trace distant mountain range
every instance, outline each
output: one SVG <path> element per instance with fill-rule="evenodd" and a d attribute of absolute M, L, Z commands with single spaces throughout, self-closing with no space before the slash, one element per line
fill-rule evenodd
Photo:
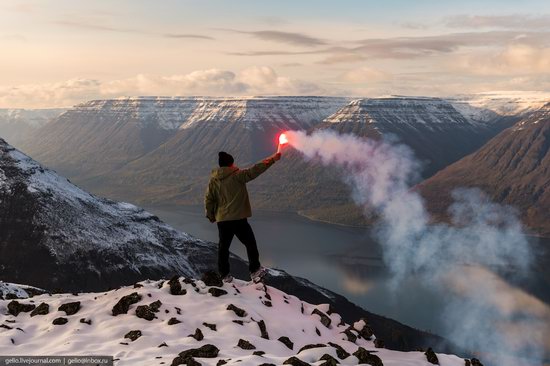
<path fill-rule="evenodd" d="M 521 211 L 521 220 L 537 233 L 550 236 L 550 102 L 538 110 L 527 115 L 512 127 L 500 133 L 476 152 L 447 167 L 418 186 L 425 198 L 431 212 L 438 217 L 445 218 L 448 207 L 452 200 L 451 193 L 453 189 L 461 187 L 478 187 L 489 194 L 493 200 L 513 205 Z"/>
<path fill-rule="evenodd" d="M 146 97 L 91 101 L 74 107 L 40 127 L 33 129 L 19 145 L 26 152 L 43 163 L 54 168 L 87 189 L 104 196 L 142 204 L 200 204 L 210 170 L 217 162 L 217 151 L 224 150 L 234 154 L 238 165 L 247 166 L 275 151 L 277 134 L 288 129 L 309 130 L 328 129 L 370 138 L 389 138 L 406 144 L 411 147 L 424 167 L 419 176 L 425 179 L 478 149 L 493 137 L 539 108 L 549 96 L 543 93 L 494 94 L 466 95 L 445 99 L 421 97 L 393 97 L 360 99 L 325 97 L 256 97 L 222 98 L 187 97 L 178 98 Z M 250 187 L 255 207 L 270 210 L 297 211 L 311 218 L 346 224 L 365 225 L 361 211 L 351 201 L 348 187 L 341 181 L 338 170 L 319 167 L 315 162 L 304 162 L 299 154 L 289 148 L 283 159 Z"/>
<path fill-rule="evenodd" d="M 18 146 L 20 142 L 28 138 L 30 134 L 54 118 L 66 111 L 66 109 L 53 108 L 49 109 L 0 109 L 0 136 L 11 143 L 13 145 Z"/>

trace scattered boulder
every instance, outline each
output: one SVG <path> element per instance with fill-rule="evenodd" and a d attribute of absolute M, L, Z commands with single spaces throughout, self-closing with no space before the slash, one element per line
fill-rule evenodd
<path fill-rule="evenodd" d="M 303 346 L 298 352 L 298 354 L 302 352 L 303 351 L 310 349 L 317 348 L 322 348 L 327 346 L 324 344 L 310 344 Z"/>
<path fill-rule="evenodd" d="M 221 366 L 227 364 L 227 361 L 223 360 L 219 360 L 216 365 L 217 366 Z"/>
<path fill-rule="evenodd" d="M 275 364 L 267 363 L 262 363 L 262 364 L 258 366 L 277 366 Z"/>
<path fill-rule="evenodd" d="M 255 351 L 254 350 L 253 355 L 261 357 L 266 353 L 263 351 Z"/>
<path fill-rule="evenodd" d="M 122 297 L 115 305 L 112 310 L 112 315 L 115 316 L 122 314 L 127 314 L 128 311 L 130 306 L 131 305 L 141 301 L 142 297 L 136 292 L 133 293 Z"/>
<path fill-rule="evenodd" d="M 244 323 L 242 320 L 233 320 L 233 322 L 242 326 Z"/>
<path fill-rule="evenodd" d="M 222 279 L 219 274 L 214 271 L 208 271 L 203 274 L 201 279 L 205 284 L 207 286 L 223 287 L 223 283 Z"/>
<path fill-rule="evenodd" d="M 148 305 L 141 305 L 136 308 L 136 316 L 139 318 L 146 319 L 144 320 L 152 321 L 155 317 L 155 315 Z"/>
<path fill-rule="evenodd" d="M 272 307 L 272 305 L 271 301 L 265 300 L 267 301 L 262 301 L 262 304 L 266 306 L 267 307 Z"/>
<path fill-rule="evenodd" d="M 161 343 L 158 347 L 158 348 L 167 347 L 168 347 L 167 343 L 165 342 Z"/>
<path fill-rule="evenodd" d="M 167 323 L 169 325 L 173 325 L 181 323 L 181 321 L 174 317 L 173 317 L 169 319 Z"/>
<path fill-rule="evenodd" d="M 319 336 L 321 336 L 321 334 L 320 330 L 316 327 L 315 328 L 316 334 Z"/>
<path fill-rule="evenodd" d="M 432 364 L 439 365 L 439 361 L 437 356 L 433 350 L 432 348 L 428 348 L 428 350 L 424 353 L 426 356 L 428 362 Z"/>
<path fill-rule="evenodd" d="M 185 365 L 190 366 L 202 366 L 202 364 L 197 361 L 192 357 L 190 357 L 186 360 Z"/>
<path fill-rule="evenodd" d="M 264 321 L 265 320 L 259 320 L 261 321 L 257 322 L 258 325 L 261 333 L 261 337 L 265 339 L 269 339 L 269 335 L 267 331 L 266 325 Z"/>
<path fill-rule="evenodd" d="M 0 327 L 1 328 L 7 329 L 8 330 L 13 329 L 13 328 L 5 324 L 1 324 Z"/>
<path fill-rule="evenodd" d="M 384 348 L 385 346 L 383 340 L 382 340 L 378 338 L 377 337 L 374 341 L 374 346 L 377 348 Z"/>
<path fill-rule="evenodd" d="M 214 297 L 219 297 L 227 294 L 227 291 L 224 290 L 216 287 L 212 287 L 207 291 Z"/>
<path fill-rule="evenodd" d="M 173 360 L 171 365 L 174 366 L 185 364 L 189 365 L 190 360 L 194 357 L 201 358 L 215 358 L 218 356 L 219 350 L 216 346 L 210 344 L 206 344 L 199 348 L 189 349 L 182 352 Z M 197 362 L 193 360 L 192 362 Z"/>
<path fill-rule="evenodd" d="M 293 342 L 287 337 L 285 336 L 281 336 L 283 337 L 279 337 L 278 340 L 279 341 L 289 348 L 289 349 L 293 350 L 293 346 L 294 346 Z"/>
<path fill-rule="evenodd" d="M 328 344 L 332 347 L 336 349 L 336 353 L 338 358 L 343 359 L 341 360 L 348 358 L 350 355 L 343 347 L 338 344 L 330 342 Z"/>
<path fill-rule="evenodd" d="M 204 336 L 202 332 L 199 328 L 197 328 L 194 334 L 191 334 L 187 337 L 191 337 L 198 341 L 202 341 L 204 338 Z"/>
<path fill-rule="evenodd" d="M 312 313 L 312 315 L 315 314 L 321 317 L 321 322 L 326 328 L 330 328 L 331 320 L 326 314 L 317 309 L 314 309 Z"/>
<path fill-rule="evenodd" d="M 67 323 L 68 321 L 69 320 L 63 317 L 59 317 L 55 319 L 54 319 L 52 323 L 54 325 L 63 325 Z"/>
<path fill-rule="evenodd" d="M 16 300 L 12 300 L 8 305 L 7 307 L 8 309 L 8 313 L 12 315 L 17 316 L 22 312 L 30 312 L 36 308 L 37 307 L 33 304 L 26 304 L 20 303 Z"/>
<path fill-rule="evenodd" d="M 136 283 L 133 285 L 134 289 L 141 288 L 143 287 L 143 285 L 139 283 Z"/>
<path fill-rule="evenodd" d="M 66 314 L 68 316 L 76 314 L 80 309 L 81 305 L 80 301 L 76 301 L 78 302 L 72 302 L 63 304 L 59 306 L 58 311 L 64 311 Z"/>
<path fill-rule="evenodd" d="M 217 327 L 216 324 L 212 324 L 204 322 L 203 321 L 203 326 L 204 326 L 212 330 L 213 331 L 217 331 Z"/>
<path fill-rule="evenodd" d="M 179 280 L 179 276 L 175 275 L 177 276 L 172 277 L 168 282 L 168 284 L 170 288 L 170 294 L 173 295 L 184 295 L 186 294 L 186 290 L 182 288 L 182 286 Z"/>
<path fill-rule="evenodd" d="M 162 306 L 162 302 L 159 300 L 158 300 L 154 302 L 150 304 L 149 303 L 149 307 L 151 311 L 156 313 L 159 312 L 160 307 Z"/>
<path fill-rule="evenodd" d="M 483 364 L 476 358 L 472 358 L 471 360 L 465 359 L 465 366 L 483 366 Z"/>
<path fill-rule="evenodd" d="M 357 339 L 357 336 L 353 333 L 352 329 L 354 328 L 350 327 L 343 332 L 346 336 L 348 341 L 355 343 Z"/>
<path fill-rule="evenodd" d="M 31 312 L 30 316 L 33 317 L 37 315 L 45 315 L 49 313 L 49 305 L 45 303 L 42 303 Z"/>
<path fill-rule="evenodd" d="M 324 354 L 319 360 L 320 361 L 325 361 L 319 365 L 322 366 L 335 366 L 340 363 L 339 362 L 339 361 L 335 359 L 335 358 L 328 354 Z"/>
<path fill-rule="evenodd" d="M 227 310 L 233 311 L 239 317 L 245 317 L 247 314 L 245 310 L 238 307 L 232 304 L 230 304 L 229 306 L 228 304 Z"/>
<path fill-rule="evenodd" d="M 80 321 L 80 323 L 82 323 L 90 325 L 92 324 L 92 320 L 91 319 L 81 318 Z"/>
<path fill-rule="evenodd" d="M 257 348 L 249 342 L 249 341 L 241 339 L 239 339 L 237 346 L 238 347 L 245 350 L 254 350 Z"/>
<path fill-rule="evenodd" d="M 369 326 L 366 318 L 361 318 L 360 321 L 356 322 L 352 328 L 358 331 L 360 336 L 367 340 L 371 340 L 374 334 L 371 327 Z"/>
<path fill-rule="evenodd" d="M 130 339 L 132 342 L 136 340 L 142 336 L 142 332 L 139 330 L 131 330 L 133 331 L 129 331 L 124 337 Z"/>
<path fill-rule="evenodd" d="M 294 356 L 291 357 L 283 362 L 284 365 L 301 366 L 309 366 L 311 365 L 301 360 Z"/>
<path fill-rule="evenodd" d="M 358 359 L 360 364 L 368 364 L 374 366 L 383 366 L 383 363 L 381 359 L 377 356 L 364 349 L 363 347 L 359 347 L 357 351 L 352 354 Z"/>

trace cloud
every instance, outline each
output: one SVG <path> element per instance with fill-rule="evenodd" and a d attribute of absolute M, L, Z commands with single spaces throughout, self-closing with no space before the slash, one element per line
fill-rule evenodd
<path fill-rule="evenodd" d="M 92 23 L 84 21 L 69 21 L 64 20 L 60 21 L 55 21 L 52 23 L 63 26 L 87 30 L 120 33 L 131 33 L 145 35 L 156 36 L 175 39 L 193 39 L 214 40 L 213 37 L 200 34 L 178 33 L 158 33 L 132 28 L 128 28 L 105 25 Z"/>
<path fill-rule="evenodd" d="M 463 72 L 476 75 L 494 75 L 509 76 L 543 74 L 550 75 L 550 47 L 537 47 L 527 44 L 518 43 L 509 45 L 499 51 L 487 52 L 473 53 L 456 57 L 452 62 L 450 68 Z"/>
<path fill-rule="evenodd" d="M 355 83 L 359 84 L 366 83 L 375 83 L 383 81 L 391 80 L 392 78 L 391 74 L 380 70 L 374 69 L 367 66 L 355 69 L 346 72 L 339 78 L 342 80 L 349 83 Z"/>
<path fill-rule="evenodd" d="M 73 79 L 58 83 L 40 84 L 30 84 L 13 87 L 0 87 L 0 107 L 13 108 L 68 107 L 91 99 L 114 98 L 124 96 L 156 95 L 171 96 L 207 95 L 216 96 L 251 95 L 320 95 L 327 94 L 326 90 L 314 83 L 278 75 L 272 68 L 264 66 L 255 66 L 240 71 L 236 73 L 228 70 L 212 69 L 195 71 L 187 74 L 164 76 L 159 76 L 142 74 L 124 79 L 105 81 L 90 79 Z"/>
<path fill-rule="evenodd" d="M 337 53 L 329 56 L 322 60 L 317 62 L 318 64 L 331 65 L 333 64 L 348 63 L 360 62 L 365 60 L 365 56 L 361 55 L 357 53 L 340 53 L 342 54 Z"/>
<path fill-rule="evenodd" d="M 271 30 L 249 31 L 244 31 L 232 29 L 219 29 L 217 30 L 226 31 L 242 34 L 246 34 L 254 37 L 261 40 L 287 44 L 298 46 L 312 47 L 326 45 L 327 43 L 326 41 L 319 38 L 314 37 L 301 33 L 291 32 L 287 32 Z"/>
<path fill-rule="evenodd" d="M 497 16 L 491 15 L 458 15 L 446 18 L 444 22 L 445 25 L 452 28 L 489 28 L 512 29 L 550 29 L 550 15 L 546 14 L 537 16 L 524 14 L 513 14 L 509 15 L 501 15 Z"/>

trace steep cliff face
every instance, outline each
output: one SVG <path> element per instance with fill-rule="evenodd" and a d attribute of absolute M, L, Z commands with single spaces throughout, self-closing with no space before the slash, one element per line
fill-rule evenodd
<path fill-rule="evenodd" d="M 451 201 L 451 193 L 454 188 L 463 187 L 478 187 L 489 193 L 494 201 L 510 204 L 520 209 L 523 222 L 541 234 L 550 236 L 550 105 L 546 103 L 544 107 L 526 117 L 510 128 L 502 132 L 477 151 L 451 165 L 421 184 L 419 188 L 426 199 L 429 208 L 437 217 L 445 217 L 447 209 Z"/>

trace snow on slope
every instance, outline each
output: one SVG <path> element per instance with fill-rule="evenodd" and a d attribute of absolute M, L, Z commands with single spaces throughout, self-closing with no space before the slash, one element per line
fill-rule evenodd
<path fill-rule="evenodd" d="M 357 321 L 351 327 L 341 321 L 340 315 L 331 312 L 328 305 L 311 305 L 271 287 L 261 285 L 249 285 L 240 281 L 220 287 L 206 286 L 203 281 L 175 278 L 170 281 L 143 281 L 133 286 L 102 293 L 95 293 L 39 295 L 30 299 L 16 300 L 20 304 L 31 304 L 37 307 L 15 315 L 19 307 L 12 301 L 0 300 L 0 354 L 51 355 L 114 355 L 116 366 L 128 366 L 170 364 L 174 365 L 183 364 L 182 358 L 176 358 L 182 352 L 210 345 L 211 357 L 195 357 L 196 364 L 188 361 L 187 365 L 222 365 L 224 360 L 228 365 L 280 365 L 284 364 L 305 365 L 333 365 L 337 363 L 320 361 L 321 356 L 328 355 L 343 365 L 357 365 L 362 360 L 379 358 L 386 366 L 412 366 L 431 365 L 423 352 L 398 352 L 375 347 L 375 339 L 366 320 Z M 130 304 L 127 312 L 114 316 L 113 307 L 124 297 L 135 293 L 137 302 Z M 441 366 L 463 366 L 466 361 L 453 355 L 437 354 Z M 61 305 L 79 301 L 68 314 L 58 309 Z M 178 292 L 178 284 L 186 294 L 171 295 Z M 293 356 L 304 362 L 287 362 Z"/>
<path fill-rule="evenodd" d="M 14 123 L 18 123 L 25 124 L 29 126 L 37 128 L 42 126 L 46 123 L 51 119 L 59 115 L 65 111 L 65 109 L 51 108 L 53 109 L 0 109 L 0 124 Z"/>
<path fill-rule="evenodd" d="M 393 96 L 395 97 L 359 99 L 352 101 L 347 105 L 331 116 L 325 119 L 324 122 L 331 123 L 351 122 L 373 124 L 375 128 L 382 128 L 386 125 L 406 125 L 413 128 L 420 127 L 431 129 L 437 128 L 442 125 L 449 124 L 455 126 L 473 127 L 472 123 L 452 107 L 450 103 L 444 100 L 436 98 L 418 97 L 405 97 Z"/>
<path fill-rule="evenodd" d="M 259 97 L 227 98 L 204 98 L 198 103 L 196 108 L 186 122 L 181 125 L 181 129 L 191 128 L 201 122 L 229 123 L 236 122 L 242 123 L 246 129 L 264 129 L 266 124 L 274 124 L 283 129 L 308 128 L 314 124 L 320 122 L 327 116 L 333 113 L 349 100 L 346 98 L 324 97 Z"/>

